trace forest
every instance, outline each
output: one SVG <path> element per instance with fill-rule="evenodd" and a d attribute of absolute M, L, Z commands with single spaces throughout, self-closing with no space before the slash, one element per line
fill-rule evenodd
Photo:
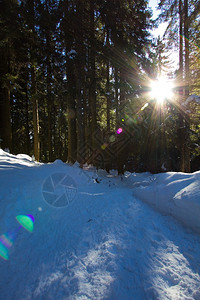
<path fill-rule="evenodd" d="M 147 0 L 1 0 L 0 7 L 0 146 L 14 154 L 24 153 L 34 157 L 36 161 L 49 162 L 59 159 L 72 163 L 78 162 L 81 168 L 84 164 L 92 165 L 105 170 L 117 169 L 120 175 L 126 170 L 133 172 L 150 172 L 155 173 L 169 171 L 193 172 L 200 169 L 200 115 L 199 98 L 191 95 L 200 95 L 200 3 L 196 0 L 161 0 L 158 4 L 160 13 L 156 20 L 152 18 L 153 14 Z M 151 94 L 151 86 L 153 81 L 159 86 L 158 78 L 163 74 L 174 83 L 173 96 L 169 99 L 164 95 L 164 103 L 159 103 Z M 162 22 L 168 23 L 163 37 L 154 38 L 151 33 L 152 29 L 157 27 Z M 173 69 L 170 52 L 177 53 L 178 67 Z"/>

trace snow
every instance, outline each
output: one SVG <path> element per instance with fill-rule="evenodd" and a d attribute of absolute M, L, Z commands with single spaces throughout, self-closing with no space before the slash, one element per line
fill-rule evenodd
<path fill-rule="evenodd" d="M 186 106 L 189 104 L 187 103 L 193 102 L 197 102 L 195 103 L 200 104 L 200 96 L 195 95 L 197 94 L 193 94 L 189 96 L 186 100 L 184 104 Z"/>
<path fill-rule="evenodd" d="M 172 216 L 181 222 L 187 227 L 192 229 L 200 234 L 200 171 L 191 174 L 181 173 L 175 173 L 171 172 L 149 176 L 146 181 L 135 181 L 134 185 L 137 185 L 134 191 L 134 195 L 139 198 L 148 203 L 153 207 L 164 213 Z"/>
<path fill-rule="evenodd" d="M 195 95 L 197 94 L 194 94 L 190 95 L 184 102 L 183 101 L 181 105 L 185 108 L 184 109 L 186 109 L 185 112 L 189 114 L 190 112 L 191 114 L 191 111 L 187 109 L 186 108 L 187 108 L 188 104 L 192 102 L 193 103 L 200 104 L 200 96 Z"/>
<path fill-rule="evenodd" d="M 200 299 L 200 257 L 199 212 L 200 192 L 199 188 L 200 172 L 190 174 L 178 173 L 163 173 L 153 175 L 149 173 L 136 174 L 127 172 L 123 178 L 117 176 L 115 170 L 108 174 L 102 170 L 98 170 L 86 165 L 82 171 L 77 164 L 71 166 L 58 160 L 51 164 L 36 163 L 26 155 L 13 155 L 0 150 L 0 233 L 1 239 L 0 255 L 0 299 L 38 299 L 98 299 L 129 300 L 154 299 Z M 20 226 L 15 218 L 20 215 L 33 215 L 34 225 L 32 233 Z M 10 238 L 7 244 L 8 257 L 3 259 L 3 254 L 1 250 L 5 248 L 5 237 Z"/>

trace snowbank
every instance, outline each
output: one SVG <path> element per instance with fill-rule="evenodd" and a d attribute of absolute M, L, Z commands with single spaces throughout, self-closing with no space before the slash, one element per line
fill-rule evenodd
<path fill-rule="evenodd" d="M 40 165 L 40 163 L 36 162 L 29 156 L 25 154 L 22 154 L 14 155 L 4 151 L 1 148 L 0 151 L 0 166 L 1 168 L 5 167 L 9 167 L 16 168 L 22 166 L 27 166 Z"/>
<path fill-rule="evenodd" d="M 200 171 L 191 174 L 170 172 L 153 175 L 150 175 L 144 179 L 136 181 L 137 175 L 133 184 L 134 188 L 133 195 L 149 204 L 156 209 L 165 214 L 170 215 L 174 217 L 183 224 L 196 232 L 200 233 Z"/>

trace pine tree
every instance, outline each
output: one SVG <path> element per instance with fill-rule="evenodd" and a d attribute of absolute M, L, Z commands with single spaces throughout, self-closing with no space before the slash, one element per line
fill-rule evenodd
<path fill-rule="evenodd" d="M 15 51 L 14 47 L 18 34 L 19 27 L 17 10 L 18 12 L 18 5 L 17 1 L 1 1 L 0 5 L 1 23 L 0 46 L 0 133 L 1 145 L 3 149 L 7 148 L 12 152 L 12 140 L 11 119 L 10 96 L 11 89 L 11 85 L 15 78 L 15 75 L 12 71 L 12 63 L 14 63 L 15 55 Z"/>
<path fill-rule="evenodd" d="M 181 171 L 186 172 L 190 172 L 190 138 L 189 131 L 190 133 L 189 117 L 187 113 L 187 109 L 185 106 L 185 111 L 182 110 L 183 105 L 182 105 L 185 101 L 189 94 L 189 84 L 190 86 L 189 77 L 189 29 L 192 24 L 188 22 L 192 20 L 193 12 L 189 17 L 188 0 L 179 0 L 179 2 L 174 0 L 170 5 L 167 1 L 160 1 L 159 7 L 162 9 L 161 18 L 166 21 L 170 19 L 169 25 L 167 29 L 170 30 L 175 26 L 178 20 L 176 14 L 178 11 L 179 19 L 179 69 L 178 73 L 179 91 L 179 108 L 180 112 L 179 113 L 178 132 L 180 136 L 180 167 Z M 191 3 L 190 12 L 195 5 L 194 3 Z"/>

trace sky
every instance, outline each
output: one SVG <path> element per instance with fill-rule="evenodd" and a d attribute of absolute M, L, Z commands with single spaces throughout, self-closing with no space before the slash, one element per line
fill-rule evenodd
<path fill-rule="evenodd" d="M 158 15 L 156 8 L 158 4 L 158 0 L 150 0 L 149 2 L 149 6 L 151 6 L 153 10 L 155 17 Z"/>
<path fill-rule="evenodd" d="M 169 23 L 165 22 L 161 24 L 160 23 L 159 27 L 153 30 L 152 33 L 155 37 L 158 37 L 160 35 L 162 37 L 165 31 L 168 24 Z M 153 12 L 153 17 L 155 20 L 157 16 L 158 18 L 159 12 L 158 8 L 157 10 L 158 3 L 161 1 L 157 0 L 149 0 L 149 6 L 152 8 Z M 174 63 L 174 70 L 177 69 L 178 63 L 178 56 L 177 51 L 174 51 L 170 53 L 170 57 L 171 59 Z"/>
<path fill-rule="evenodd" d="M 149 2 L 149 6 L 152 8 L 153 12 L 153 18 L 155 19 L 159 14 L 159 10 L 156 9 L 158 5 L 159 0 L 150 0 Z M 167 25 L 167 21 L 166 23 L 160 24 L 160 25 L 157 29 L 153 30 L 153 34 L 156 36 L 160 36 L 158 35 L 162 36 L 163 35 Z"/>

